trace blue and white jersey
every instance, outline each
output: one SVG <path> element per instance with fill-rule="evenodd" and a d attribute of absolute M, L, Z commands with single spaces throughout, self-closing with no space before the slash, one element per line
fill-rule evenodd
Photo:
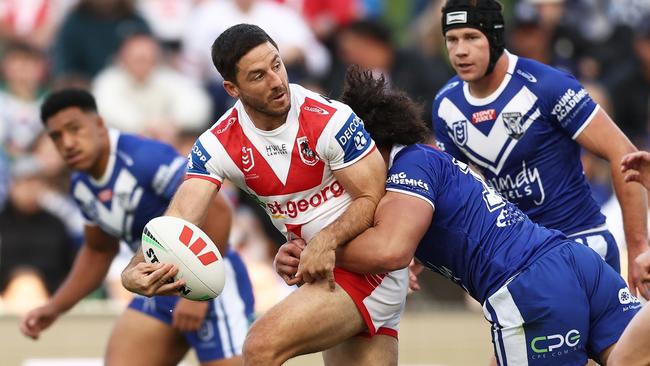
<path fill-rule="evenodd" d="M 389 170 L 386 189 L 414 196 L 423 199 L 434 207 L 434 214 L 428 230 L 418 246 L 415 255 L 426 267 L 439 273 L 461 286 L 474 298 L 481 303 L 509 279 L 552 248 L 562 244 L 563 234 L 558 231 L 544 228 L 534 223 L 514 205 L 500 195 L 465 164 L 430 146 L 418 144 L 406 147 L 394 148 L 391 154 L 392 165 Z"/>
<path fill-rule="evenodd" d="M 121 133 L 116 130 L 109 130 L 110 148 L 110 156 L 104 176 L 97 180 L 85 173 L 77 172 L 72 177 L 71 188 L 72 194 L 89 224 L 98 225 L 104 232 L 127 242 L 134 251 L 139 248 L 142 230 L 149 220 L 164 213 L 175 191 L 182 181 L 185 172 L 186 158 L 181 156 L 169 145 L 153 140 L 128 134 Z"/>
<path fill-rule="evenodd" d="M 492 95 L 482 99 L 472 97 L 469 92 L 468 85 L 457 77 L 452 78 L 435 98 L 432 112 L 437 142 L 440 148 L 463 162 L 471 162 L 480 168 L 487 181 L 506 198 L 517 205 L 534 221 L 551 228 L 557 229 L 569 235 L 604 224 L 605 219 L 591 195 L 580 160 L 580 146 L 574 140 L 591 121 L 599 108 L 575 78 L 570 75 L 535 61 L 523 58 L 507 53 L 509 61 L 507 73 L 502 83 Z"/>

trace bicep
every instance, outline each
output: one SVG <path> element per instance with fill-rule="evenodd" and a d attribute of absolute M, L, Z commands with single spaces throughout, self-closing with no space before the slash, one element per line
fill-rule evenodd
<path fill-rule="evenodd" d="M 333 175 L 341 184 L 347 192 L 351 195 L 353 199 L 363 196 L 375 197 L 378 201 L 385 192 L 384 186 L 386 178 L 386 167 L 382 157 L 378 150 L 375 149 L 357 162 L 344 168 L 333 171 Z"/>
<path fill-rule="evenodd" d="M 610 161 L 610 163 L 618 164 L 621 156 L 626 153 L 636 151 L 636 148 L 611 119 L 604 110 L 599 109 L 593 119 L 575 139 L 581 146 L 590 152 L 602 158 Z"/>

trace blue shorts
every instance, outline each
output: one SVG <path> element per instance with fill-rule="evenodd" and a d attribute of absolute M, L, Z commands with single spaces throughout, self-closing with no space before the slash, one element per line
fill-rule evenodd
<path fill-rule="evenodd" d="M 585 244 L 595 251 L 618 273 L 620 273 L 620 255 L 618 247 L 614 237 L 609 230 L 608 231 L 604 225 L 599 228 L 584 231 L 574 234 L 568 236 L 568 238 L 581 244 Z"/>
<path fill-rule="evenodd" d="M 209 308 L 204 322 L 198 331 L 184 333 L 185 339 L 195 351 L 198 359 L 202 362 L 231 358 L 236 355 L 241 355 L 244 340 L 250 325 L 254 318 L 254 303 L 252 287 L 246 268 L 238 254 L 231 250 L 227 253 L 224 261 L 227 279 L 223 292 L 216 298 L 210 301 Z M 160 320 L 165 323 L 171 325 L 172 321 L 172 311 L 180 298 L 176 296 L 157 296 L 149 298 L 138 296 L 130 303 L 129 308 L 139 311 Z"/>
<path fill-rule="evenodd" d="M 641 306 L 640 302 L 631 295 L 622 277 L 603 261 L 595 251 L 571 241 L 566 241 L 565 245 L 554 248 L 510 280 L 487 299 L 483 306 L 485 316 L 492 324 L 492 339 L 498 363 L 502 366 L 539 365 L 585 365 L 589 357 L 598 360 L 600 353 L 617 341 L 625 328 Z"/>

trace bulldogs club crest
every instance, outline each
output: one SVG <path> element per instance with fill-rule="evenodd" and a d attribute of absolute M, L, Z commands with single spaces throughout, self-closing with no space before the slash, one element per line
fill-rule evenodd
<path fill-rule="evenodd" d="M 253 168 L 255 164 L 254 159 L 252 148 L 242 147 L 242 169 L 246 172 L 248 172 Z"/>
<path fill-rule="evenodd" d="M 507 131 L 508 135 L 517 140 L 519 140 L 523 135 L 525 131 L 521 123 L 522 118 L 522 114 L 519 112 L 505 112 L 501 114 L 502 119 Z"/>
<path fill-rule="evenodd" d="M 453 137 L 456 144 L 460 146 L 464 146 L 467 142 L 467 122 L 466 120 L 462 120 L 453 123 L 452 126 Z"/>
<path fill-rule="evenodd" d="M 306 165 L 313 166 L 320 160 L 317 154 L 313 151 L 309 145 L 308 138 L 303 136 L 297 139 L 297 143 L 300 156 L 301 159 Z"/>

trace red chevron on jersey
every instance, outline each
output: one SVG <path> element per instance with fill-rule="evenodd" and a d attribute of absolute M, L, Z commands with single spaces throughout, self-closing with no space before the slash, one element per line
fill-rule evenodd
<path fill-rule="evenodd" d="M 336 110 L 331 107 L 310 98 L 305 98 L 298 117 L 299 125 L 298 132 L 294 142 L 288 176 L 285 184 L 282 183 L 270 165 L 245 134 L 237 120 L 238 116 L 236 109 L 225 119 L 213 128 L 212 132 L 219 140 L 232 160 L 239 168 L 244 175 L 247 186 L 257 194 L 262 196 L 283 195 L 308 190 L 321 184 L 325 165 L 316 154 L 316 144 L 323 130 Z"/>

